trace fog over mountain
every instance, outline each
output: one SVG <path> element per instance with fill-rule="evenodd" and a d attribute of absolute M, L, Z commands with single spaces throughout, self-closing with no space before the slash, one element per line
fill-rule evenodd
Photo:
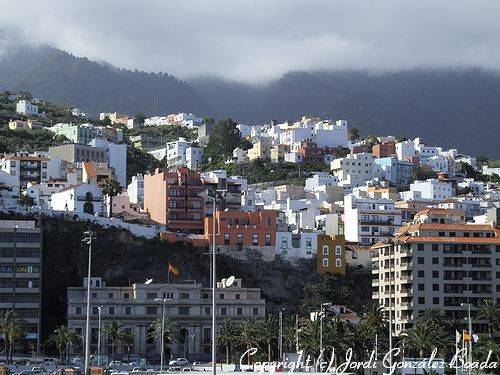
<path fill-rule="evenodd" d="M 149 73 L 115 68 L 109 65 L 78 57 L 51 47 L 26 46 L 7 49 L 0 59 L 0 89 L 29 90 L 35 95 L 66 105 L 75 105 L 93 114 L 103 111 L 117 111 L 132 114 L 140 112 L 151 115 L 185 111 L 218 118 L 231 117 L 239 122 L 258 123 L 276 119 L 280 121 L 297 119 L 300 115 L 310 115 L 336 119 L 343 118 L 359 128 L 363 135 L 374 134 L 380 135 L 391 134 L 410 137 L 421 136 L 429 143 L 455 147 L 464 152 L 500 157 L 500 74 L 479 69 L 456 68 L 452 69 L 413 69 L 389 73 L 370 73 L 358 70 L 291 72 L 284 74 L 281 78 L 257 85 L 209 77 L 186 80 L 180 80 L 166 73 Z"/>

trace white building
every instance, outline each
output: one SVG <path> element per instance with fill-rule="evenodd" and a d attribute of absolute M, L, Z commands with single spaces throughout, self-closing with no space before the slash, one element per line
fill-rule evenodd
<path fill-rule="evenodd" d="M 126 180 L 127 182 L 126 176 L 127 160 L 126 156 L 127 152 L 127 145 L 123 144 L 117 144 L 103 140 L 95 139 L 89 144 L 93 147 L 102 148 L 106 150 L 108 155 L 108 163 L 110 167 L 114 168 L 115 174 L 119 183 L 123 187 L 127 187 Z"/>
<path fill-rule="evenodd" d="M 27 100 L 21 100 L 17 102 L 16 107 L 16 112 L 20 114 L 27 115 L 38 115 L 38 106 L 34 104 Z"/>
<path fill-rule="evenodd" d="M 34 200 L 36 206 L 48 209 L 52 207 L 51 200 L 53 194 L 62 190 L 72 185 L 70 182 L 62 180 L 52 181 L 44 182 L 36 184 L 29 183 L 26 189 L 25 194 L 30 197 Z"/>
<path fill-rule="evenodd" d="M 94 215 L 105 216 L 105 204 L 104 206 L 102 191 L 100 187 L 94 184 L 82 183 L 82 184 L 71 186 L 53 194 L 51 197 L 52 210 L 72 212 L 86 213 Z"/>
<path fill-rule="evenodd" d="M 144 179 L 142 174 L 138 174 L 133 176 L 131 182 L 127 187 L 127 194 L 129 197 L 131 203 L 140 205 L 142 208 L 144 201 Z"/>
<path fill-rule="evenodd" d="M 500 167 L 495 168 L 491 168 L 485 165 L 483 165 L 482 172 L 483 174 L 492 176 L 491 175 L 495 174 L 499 176 L 500 176 Z"/>
<path fill-rule="evenodd" d="M 419 197 L 425 199 L 442 200 L 450 198 L 454 195 L 452 187 L 450 183 L 438 180 L 439 179 L 429 179 L 425 181 L 416 181 L 410 185 L 410 194 L 415 193 L 419 193 L 414 197 Z"/>
<path fill-rule="evenodd" d="M 358 242 L 363 245 L 369 245 L 374 244 L 380 241 L 386 241 L 393 236 L 396 231 L 402 224 L 402 215 L 401 211 L 396 209 L 394 201 L 389 199 L 381 198 L 358 197 L 353 194 L 350 194 L 344 197 L 344 230 L 346 240 L 351 241 Z"/>
<path fill-rule="evenodd" d="M 371 180 L 374 176 L 374 168 L 378 171 L 378 166 L 374 165 L 372 153 L 358 153 L 356 154 L 350 154 L 343 158 L 339 158 L 332 161 L 330 165 L 330 168 L 333 174 L 338 177 L 339 185 L 349 185 L 353 187 L 363 185 L 366 181 Z"/>
<path fill-rule="evenodd" d="M 307 179 L 305 183 L 305 191 L 316 191 L 319 187 L 326 186 L 337 186 L 339 181 L 337 176 L 330 175 L 329 173 L 323 172 L 315 172 L 313 176 Z"/>
<path fill-rule="evenodd" d="M 338 120 L 334 123 L 326 120 L 321 120 L 317 118 L 313 118 L 303 117 L 301 120 L 293 124 L 287 123 L 279 124 L 280 129 L 279 134 L 279 143 L 287 145 L 292 149 L 293 149 L 294 144 L 301 144 L 305 141 L 311 141 L 316 143 L 319 148 L 328 147 L 346 146 L 349 144 L 348 139 L 347 121 L 343 120 Z"/>
<path fill-rule="evenodd" d="M 412 157 L 417 155 L 414 142 L 410 140 L 405 141 L 396 143 L 396 154 L 397 158 L 401 161 L 405 161 L 408 157 Z"/>
<path fill-rule="evenodd" d="M 317 254 L 317 239 L 319 232 L 313 231 L 304 231 L 297 233 L 276 231 L 276 255 L 284 259 L 291 261 L 307 258 L 314 258 Z"/>
<path fill-rule="evenodd" d="M 198 170 L 200 167 L 202 163 L 203 159 L 203 149 L 204 148 L 191 146 L 186 149 L 186 167 L 192 170 Z"/>

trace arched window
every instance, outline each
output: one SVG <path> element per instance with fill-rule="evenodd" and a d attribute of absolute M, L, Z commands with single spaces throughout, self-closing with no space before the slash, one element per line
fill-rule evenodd
<path fill-rule="evenodd" d="M 322 248 L 322 251 L 323 255 L 327 256 L 329 253 L 329 247 L 328 245 L 324 245 Z"/>
<path fill-rule="evenodd" d="M 329 262 L 328 258 L 323 258 L 323 267 L 327 267 L 329 266 Z"/>
<path fill-rule="evenodd" d="M 342 253 L 342 247 L 339 245 L 338 244 L 335 248 L 335 254 L 337 255 L 341 255 Z"/>

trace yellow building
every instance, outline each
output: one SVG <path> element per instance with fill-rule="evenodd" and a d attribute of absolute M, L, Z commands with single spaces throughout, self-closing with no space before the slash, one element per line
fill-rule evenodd
<path fill-rule="evenodd" d="M 248 160 L 250 161 L 258 159 L 269 159 L 270 157 L 270 148 L 268 142 L 265 140 L 260 139 L 254 143 L 252 148 L 248 150 Z"/>
<path fill-rule="evenodd" d="M 345 275 L 346 266 L 345 249 L 345 236 L 340 234 L 333 236 L 322 234 L 317 236 L 317 272 L 320 274 L 340 274 Z"/>
<path fill-rule="evenodd" d="M 284 144 L 280 144 L 275 146 L 271 149 L 270 155 L 272 164 L 273 163 L 278 163 L 284 160 L 284 157 L 285 153 L 289 152 L 289 146 Z"/>

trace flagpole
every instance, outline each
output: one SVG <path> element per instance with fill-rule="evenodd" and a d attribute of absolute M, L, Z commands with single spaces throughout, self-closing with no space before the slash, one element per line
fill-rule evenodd
<path fill-rule="evenodd" d="M 460 339 L 457 340 L 457 335 L 459 335 L 459 333 L 460 332 L 456 331 L 455 344 L 455 348 L 456 352 L 457 360 L 458 361 L 458 346 Z M 458 363 L 455 366 L 455 374 L 458 375 Z"/>
<path fill-rule="evenodd" d="M 167 274 L 167 284 L 171 283 L 170 282 L 170 265 L 169 263 Z"/>

